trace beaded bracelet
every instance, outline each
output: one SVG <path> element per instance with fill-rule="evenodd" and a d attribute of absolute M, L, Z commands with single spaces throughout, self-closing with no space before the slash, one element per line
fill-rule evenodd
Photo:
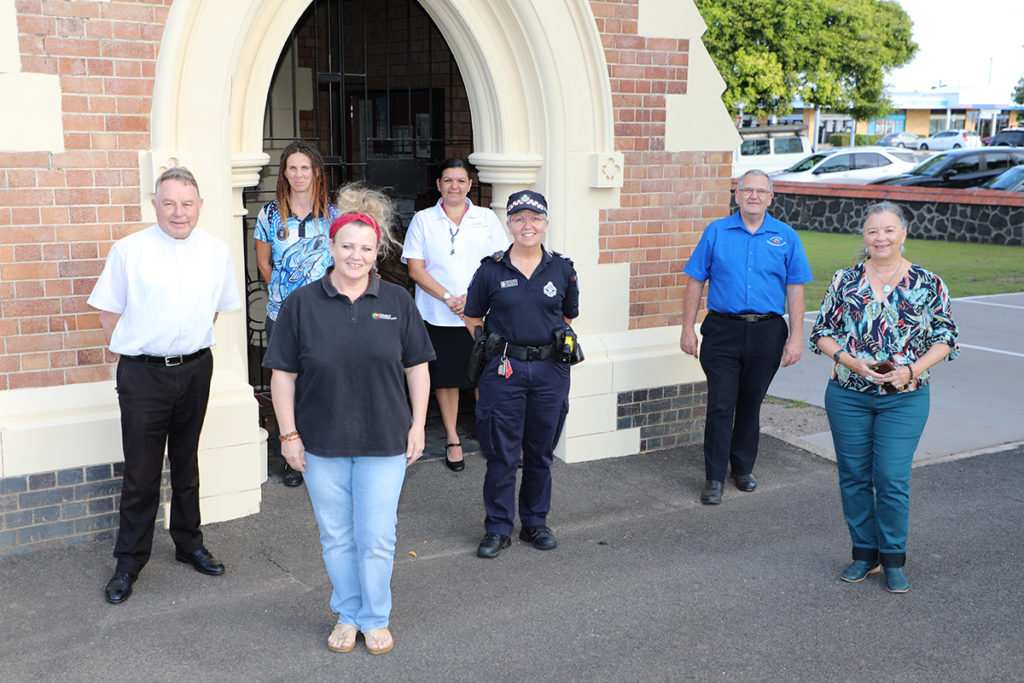
<path fill-rule="evenodd" d="M 908 368 L 910 375 L 910 377 L 908 381 L 908 384 L 914 381 L 914 373 L 912 368 L 912 364 L 908 364 L 906 367 Z"/>
<path fill-rule="evenodd" d="M 279 435 L 279 440 L 282 442 L 294 440 L 299 439 L 300 435 L 298 431 L 293 431 L 288 433 Z"/>

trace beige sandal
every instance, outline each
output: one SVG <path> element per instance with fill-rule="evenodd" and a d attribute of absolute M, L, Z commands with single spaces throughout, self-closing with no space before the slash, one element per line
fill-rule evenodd
<path fill-rule="evenodd" d="M 394 640 L 387 627 L 382 627 L 364 633 L 364 636 L 368 653 L 372 655 L 380 655 L 391 651 L 394 646 Z"/>
<path fill-rule="evenodd" d="M 344 653 L 352 651 L 354 649 L 358 630 L 356 626 L 342 623 L 336 623 L 328 639 L 327 645 L 330 651 Z"/>

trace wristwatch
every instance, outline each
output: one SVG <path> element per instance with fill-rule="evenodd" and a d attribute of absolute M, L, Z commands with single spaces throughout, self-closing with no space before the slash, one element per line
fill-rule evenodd
<path fill-rule="evenodd" d="M 446 291 L 445 291 L 441 298 L 442 301 L 446 303 L 452 298 L 452 294 L 450 292 Z"/>
<path fill-rule="evenodd" d="M 838 363 L 840 362 L 839 359 L 844 349 L 840 348 L 837 351 L 832 354 L 832 357 L 835 362 Z"/>

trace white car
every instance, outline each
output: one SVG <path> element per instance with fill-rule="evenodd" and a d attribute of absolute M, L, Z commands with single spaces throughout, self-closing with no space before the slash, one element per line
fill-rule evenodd
<path fill-rule="evenodd" d="M 745 132 L 752 129 L 741 129 L 745 135 L 741 145 L 734 151 L 732 177 L 738 177 L 748 170 L 757 169 L 767 172 L 785 169 L 811 151 L 807 136 L 781 134 L 777 137 L 762 136 L 751 137 Z"/>
<path fill-rule="evenodd" d="M 935 134 L 920 141 L 917 148 L 920 150 L 946 150 L 962 148 L 972 148 L 981 146 L 981 141 L 979 136 L 973 132 L 960 129 L 950 129 Z"/>
<path fill-rule="evenodd" d="M 831 149 L 812 154 L 785 170 L 771 175 L 772 181 L 787 181 L 848 184 L 864 184 L 881 178 L 906 172 L 915 167 L 921 161 L 914 152 L 891 148 L 867 146 Z"/>

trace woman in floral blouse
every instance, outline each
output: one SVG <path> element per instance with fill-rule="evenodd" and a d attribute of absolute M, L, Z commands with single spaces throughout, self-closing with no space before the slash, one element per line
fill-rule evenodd
<path fill-rule="evenodd" d="M 940 277 L 906 260 L 902 253 L 908 230 L 900 207 L 884 201 L 869 207 L 863 230 L 866 261 L 835 273 L 810 336 L 810 350 L 831 356 L 836 364 L 824 397 L 837 459 L 842 505 L 853 545 L 852 562 L 840 576 L 845 581 L 858 582 L 884 568 L 886 589 L 899 594 L 910 589 L 904 569 L 908 526 L 911 462 L 929 413 L 929 368 L 944 359 L 958 356 L 957 328 L 951 317 L 948 290 Z"/>

